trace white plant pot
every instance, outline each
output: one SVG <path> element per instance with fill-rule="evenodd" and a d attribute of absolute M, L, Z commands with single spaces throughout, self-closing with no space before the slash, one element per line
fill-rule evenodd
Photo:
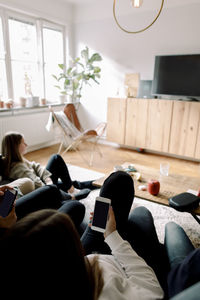
<path fill-rule="evenodd" d="M 26 98 L 27 102 L 26 100 L 26 106 L 29 107 L 35 107 L 39 106 L 39 97 L 37 96 L 31 96 Z"/>
<path fill-rule="evenodd" d="M 63 104 L 69 101 L 67 101 L 68 99 L 67 95 L 59 95 L 59 101 L 62 105 Z"/>

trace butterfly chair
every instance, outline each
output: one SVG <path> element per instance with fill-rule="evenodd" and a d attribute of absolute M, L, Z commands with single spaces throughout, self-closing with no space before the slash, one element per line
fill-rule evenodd
<path fill-rule="evenodd" d="M 80 125 L 75 109 L 75 107 L 73 111 L 72 104 L 67 104 L 71 106 L 67 107 L 74 112 L 70 116 L 68 119 L 69 111 L 67 116 L 65 111 L 54 112 L 50 106 L 50 110 L 54 119 L 62 132 L 62 139 L 59 147 L 58 154 L 64 155 L 68 150 L 72 149 L 76 151 L 80 154 L 82 158 L 90 167 L 93 162 L 94 152 L 96 149 L 102 158 L 102 154 L 98 146 L 98 141 L 102 136 L 105 131 L 106 123 L 101 123 L 93 130 L 87 130 L 83 131 Z M 91 142 L 90 154 L 90 158 L 89 163 L 82 154 L 79 148 L 80 144 L 87 142 Z M 77 128 L 74 122 L 75 118 L 78 123 L 80 127 Z M 62 148 L 67 143 L 66 149 L 61 153 Z"/>

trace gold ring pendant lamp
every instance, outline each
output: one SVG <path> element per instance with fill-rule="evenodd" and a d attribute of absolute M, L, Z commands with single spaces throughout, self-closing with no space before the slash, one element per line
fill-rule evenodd
<path fill-rule="evenodd" d="M 139 30 L 135 31 L 131 31 L 127 30 L 120 25 L 117 19 L 116 14 L 116 4 L 117 0 L 114 0 L 113 5 L 113 12 L 114 18 L 116 22 L 117 26 L 118 25 L 120 29 L 127 33 L 135 34 L 138 33 L 142 32 L 146 30 L 154 24 L 160 15 L 161 12 L 163 8 L 164 2 L 164 0 L 161 0 L 161 5 L 159 10 L 156 16 L 152 22 L 147 26 Z M 131 0 L 131 3 L 134 8 L 139 8 L 142 4 L 143 0 Z"/>

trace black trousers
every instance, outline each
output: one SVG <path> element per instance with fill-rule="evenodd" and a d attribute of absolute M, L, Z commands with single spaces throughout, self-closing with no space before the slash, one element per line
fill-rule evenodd
<path fill-rule="evenodd" d="M 46 169 L 50 172 L 52 173 L 51 178 L 54 184 L 56 185 L 64 191 L 67 192 L 70 188 L 72 185 L 72 181 L 69 172 L 68 168 L 62 157 L 58 154 L 55 154 L 51 156 L 47 164 Z"/>
<path fill-rule="evenodd" d="M 92 185 L 92 180 L 86 181 L 82 181 L 82 182 L 74 180 L 72 181 L 68 168 L 65 162 L 62 157 L 58 154 L 53 154 L 50 158 L 47 164 L 46 169 L 50 172 L 52 173 L 51 178 L 53 182 L 60 190 L 65 192 L 66 194 L 73 184 L 74 188 L 82 189 L 87 188 L 91 190 L 95 189 L 96 187 Z M 68 193 L 68 197 L 67 195 L 63 193 L 63 198 L 66 199 L 71 198 L 71 197 Z"/>
<path fill-rule="evenodd" d="M 16 205 L 15 207 L 17 218 L 20 219 L 32 212 L 42 209 L 50 208 L 59 210 L 61 212 L 69 214 L 76 226 L 80 225 L 84 217 L 85 213 L 85 206 L 80 202 L 75 200 L 71 200 L 63 201 L 62 193 L 57 187 L 56 185 L 46 185 L 31 192 L 23 196 L 16 201 Z"/>
<path fill-rule="evenodd" d="M 165 228 L 165 245 L 169 259 L 171 269 L 168 275 L 168 288 L 169 296 L 172 297 L 198 282 L 200 282 L 200 248 L 195 249 L 182 227 L 177 224 L 173 222 L 168 222 Z"/>

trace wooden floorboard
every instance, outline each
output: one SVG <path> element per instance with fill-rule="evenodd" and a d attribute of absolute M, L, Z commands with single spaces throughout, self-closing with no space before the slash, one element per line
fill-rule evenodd
<path fill-rule="evenodd" d="M 170 172 L 171 172 L 183 175 L 199 177 L 200 179 L 200 163 L 188 160 L 172 157 L 165 156 L 157 154 L 145 152 L 143 153 L 139 153 L 135 150 L 127 149 L 103 144 L 99 144 L 100 149 L 104 157 L 100 157 L 99 153 L 95 152 L 94 156 L 93 165 L 89 168 L 88 164 L 84 161 L 85 158 L 89 162 L 91 145 L 89 144 L 81 147 L 81 154 L 83 155 L 84 159 L 82 158 L 80 154 L 75 151 L 69 151 L 63 155 L 65 162 L 74 165 L 93 170 L 98 172 L 107 173 L 113 170 L 114 166 L 123 164 L 125 162 L 135 163 L 146 166 L 150 166 L 158 169 L 159 173 L 159 166 L 161 162 L 166 161 L 170 163 Z M 49 158 L 53 153 L 57 153 L 59 145 L 53 145 L 53 146 L 37 150 L 26 154 L 26 158 L 38 162 L 45 166 Z"/>

